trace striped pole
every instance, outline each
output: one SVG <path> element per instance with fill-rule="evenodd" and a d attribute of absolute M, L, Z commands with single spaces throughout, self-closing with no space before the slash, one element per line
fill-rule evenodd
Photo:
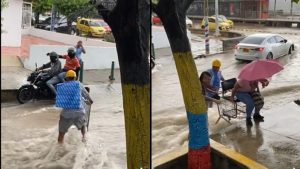
<path fill-rule="evenodd" d="M 209 54 L 209 32 L 208 17 L 208 0 L 205 0 L 204 3 L 204 7 L 205 11 L 204 9 L 205 23 L 205 48 L 206 54 Z"/>
<path fill-rule="evenodd" d="M 209 32 L 208 21 L 208 17 L 205 17 L 205 48 L 206 54 L 209 54 Z"/>

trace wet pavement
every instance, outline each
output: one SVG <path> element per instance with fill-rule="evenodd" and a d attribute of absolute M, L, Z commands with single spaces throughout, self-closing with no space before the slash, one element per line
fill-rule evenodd
<path fill-rule="evenodd" d="M 253 127 L 247 127 L 244 121 L 241 121 L 236 124 L 226 128 L 211 136 L 212 139 L 262 164 L 271 169 L 287 169 L 300 168 L 300 115 L 300 106 L 292 102 L 280 107 L 274 108 L 263 112 L 265 118 L 265 122 L 257 122 L 253 121 Z"/>

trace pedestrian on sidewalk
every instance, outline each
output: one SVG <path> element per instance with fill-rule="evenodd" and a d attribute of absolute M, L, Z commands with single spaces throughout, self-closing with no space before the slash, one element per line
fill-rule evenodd
<path fill-rule="evenodd" d="M 59 55 L 59 58 L 66 59 L 65 66 L 64 64 L 63 72 L 58 75 L 61 82 L 64 82 L 64 78 L 66 73 L 68 70 L 72 70 L 75 71 L 77 76 L 76 75 L 76 80 L 78 79 L 78 75 L 80 70 L 81 69 L 80 64 L 76 56 L 75 50 L 72 46 L 71 48 L 69 48 L 67 52 L 69 53 L 66 55 Z"/>
<path fill-rule="evenodd" d="M 83 52 L 85 55 L 86 52 L 85 47 L 84 49 L 81 39 L 79 42 L 78 40 L 76 47 L 75 45 L 75 50 L 76 56 L 79 61 L 81 67 L 82 67 L 83 59 L 82 61 L 82 56 L 81 56 Z"/>
<path fill-rule="evenodd" d="M 58 77 L 59 73 L 61 73 L 61 63 L 56 52 L 47 53 L 47 54 L 50 58 L 50 62 L 47 63 L 42 66 L 43 67 L 37 68 L 37 71 L 49 68 L 51 69 L 46 70 L 45 73 L 47 73 L 51 78 L 46 83 L 46 84 L 50 89 L 53 93 L 55 96 L 56 94 L 56 90 L 54 86 L 54 84 L 56 84 L 60 82 L 59 78 Z"/>
<path fill-rule="evenodd" d="M 77 127 L 78 130 L 81 130 L 82 136 L 82 141 L 85 142 L 86 140 L 86 132 L 87 118 L 86 113 L 87 113 L 84 107 L 85 101 L 86 100 L 88 100 L 89 104 L 92 104 L 93 102 L 88 92 L 84 87 L 79 81 L 76 81 L 76 74 L 73 70 L 69 70 L 68 72 L 67 70 L 65 77 L 66 81 L 63 83 L 58 85 L 57 89 L 56 106 L 59 107 L 63 108 L 62 112 L 61 113 L 59 123 L 59 128 L 58 143 L 63 143 L 65 134 L 68 130 L 73 124 Z"/>
<path fill-rule="evenodd" d="M 234 102 L 234 97 L 235 97 L 246 105 L 246 123 L 248 126 L 252 126 L 253 124 L 251 120 L 252 112 L 254 108 L 256 110 L 255 111 L 253 115 L 254 120 L 263 121 L 264 117 L 260 115 L 260 111 L 262 108 L 264 104 L 264 100 L 259 91 L 258 83 L 260 82 L 261 83 L 263 88 L 267 86 L 268 86 L 269 82 L 267 79 L 262 79 L 254 81 L 248 81 L 239 79 L 236 83 L 232 91 L 232 92 L 230 100 Z"/>
<path fill-rule="evenodd" d="M 220 60 L 216 59 L 214 60 L 213 60 L 212 64 L 212 68 L 207 70 L 207 72 L 209 72 L 211 76 L 211 81 L 210 83 L 213 88 L 214 91 L 218 93 L 220 88 L 220 83 L 225 80 L 220 70 L 221 64 Z"/>

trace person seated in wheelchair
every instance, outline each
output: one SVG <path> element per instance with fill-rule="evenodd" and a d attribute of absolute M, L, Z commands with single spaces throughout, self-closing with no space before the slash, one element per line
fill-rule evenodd
<path fill-rule="evenodd" d="M 199 79 L 202 87 L 202 93 L 205 97 L 205 100 L 208 107 L 212 107 L 212 102 L 219 104 L 221 103 L 220 98 L 220 97 L 216 91 L 214 90 L 213 89 L 211 85 L 210 86 L 211 77 L 210 73 L 206 71 L 202 72 Z"/>
<path fill-rule="evenodd" d="M 246 105 L 246 124 L 250 126 L 252 126 L 251 116 L 252 114 L 253 109 L 255 109 L 255 111 L 253 115 L 254 120 L 263 120 L 264 117 L 260 115 L 260 111 L 262 108 L 264 104 L 263 98 L 260 94 L 258 86 L 259 81 L 261 83 L 263 88 L 267 86 L 268 86 L 269 82 L 267 79 L 263 79 L 252 81 L 248 81 L 239 79 L 235 84 L 230 98 L 231 101 L 234 101 L 234 97 L 235 97 Z"/>

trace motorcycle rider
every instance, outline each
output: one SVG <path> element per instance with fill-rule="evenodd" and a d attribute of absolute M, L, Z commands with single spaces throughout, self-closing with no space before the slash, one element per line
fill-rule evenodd
<path fill-rule="evenodd" d="M 47 73 L 52 78 L 47 81 L 46 83 L 49 88 L 50 88 L 54 95 L 55 94 L 56 96 L 56 91 L 54 85 L 55 84 L 59 83 L 60 81 L 58 77 L 58 74 L 61 73 L 61 63 L 56 52 L 47 53 L 47 54 L 50 58 L 50 62 L 49 62 L 45 64 L 39 68 L 37 68 L 37 71 L 49 68 L 51 69 L 46 70 L 45 73 Z"/>
<path fill-rule="evenodd" d="M 65 66 L 64 64 L 63 72 L 58 75 L 61 82 L 62 82 L 66 81 L 64 79 L 65 75 L 68 70 L 72 70 L 76 72 L 76 80 L 78 79 L 78 75 L 80 70 L 80 65 L 79 61 L 76 56 L 75 58 L 76 53 L 74 48 L 73 47 L 69 48 L 67 52 L 69 53 L 66 55 L 59 55 L 59 59 L 60 58 L 66 59 Z"/>

